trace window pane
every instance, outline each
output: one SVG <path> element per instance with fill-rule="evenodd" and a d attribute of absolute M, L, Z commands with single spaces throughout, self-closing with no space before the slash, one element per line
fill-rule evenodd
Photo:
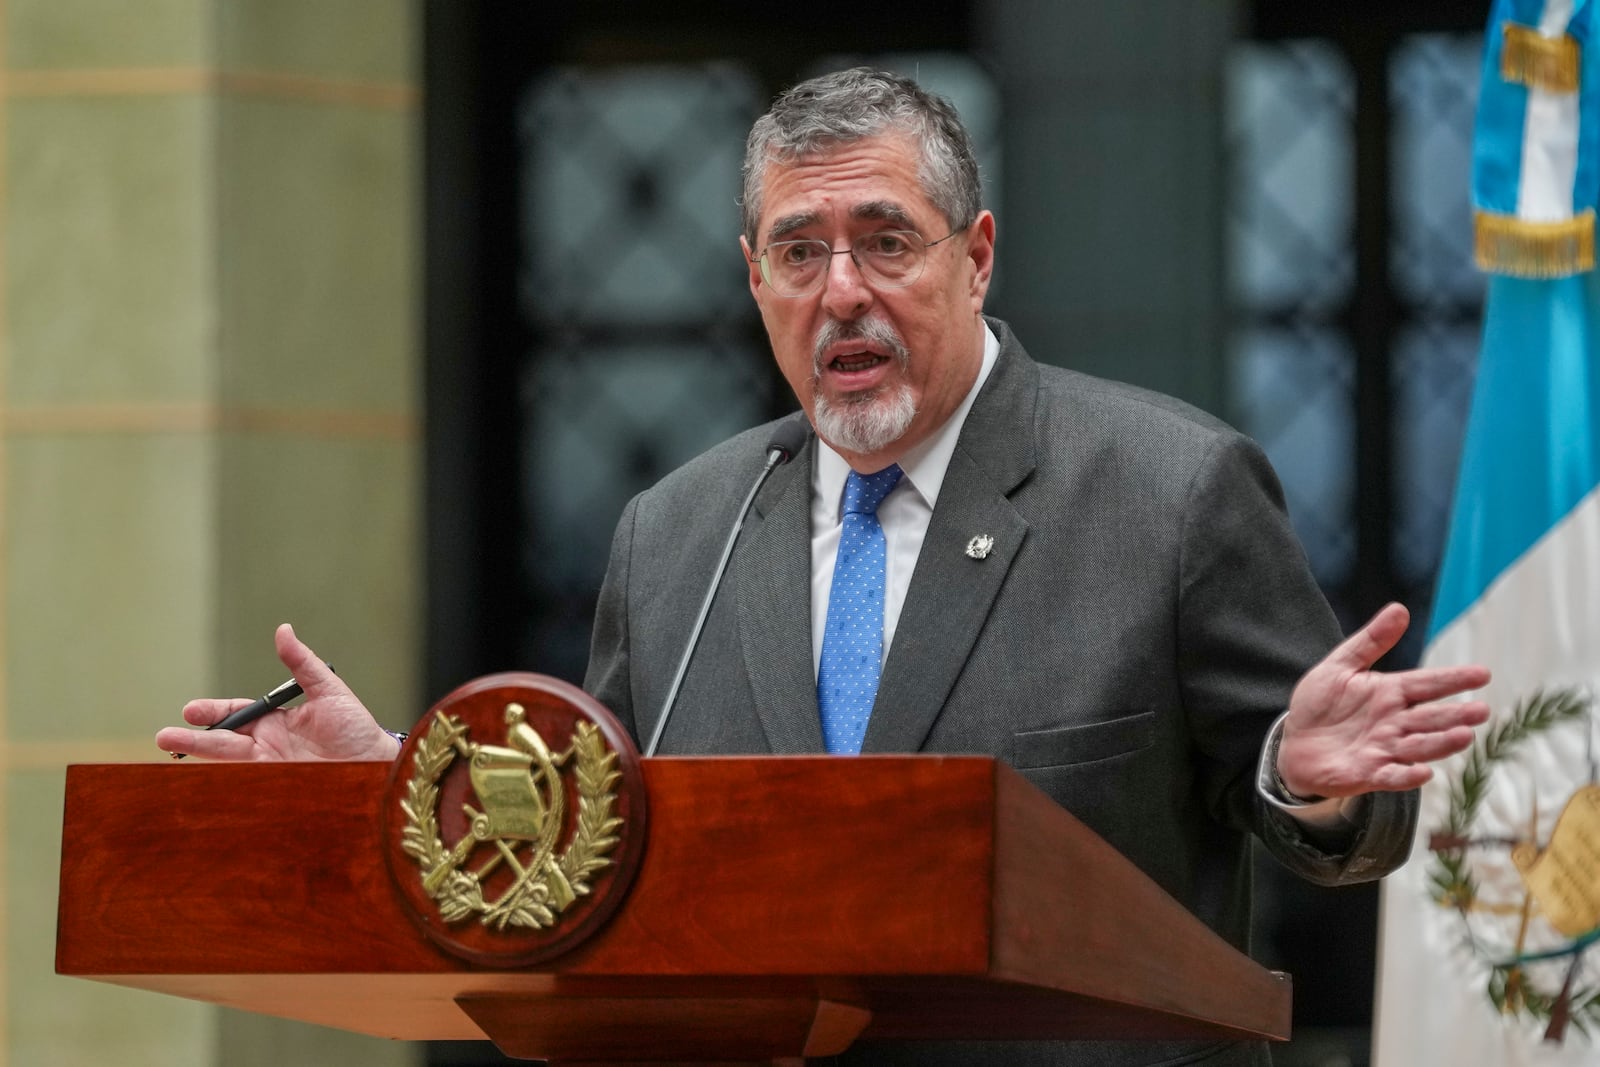
<path fill-rule="evenodd" d="M 681 324 L 746 310 L 749 300 L 737 242 L 739 178 L 745 135 L 761 107 L 760 93 L 751 77 L 728 64 L 652 66 L 555 71 L 532 86 L 521 109 L 520 129 L 525 161 L 522 184 L 525 260 L 519 287 L 525 314 L 536 323 Z"/>
<path fill-rule="evenodd" d="M 1228 217 L 1230 291 L 1235 305 L 1253 310 L 1327 310 L 1348 299 L 1353 279 L 1353 79 L 1347 64 L 1332 45 L 1314 40 L 1277 44 L 1239 43 L 1230 53 L 1226 80 L 1227 140 L 1231 171 Z"/>
<path fill-rule="evenodd" d="M 1354 360 L 1347 340 L 1335 330 L 1259 328 L 1241 330 L 1234 339 L 1231 370 L 1240 422 L 1266 452 L 1283 483 L 1291 521 L 1306 550 L 1317 579 L 1324 587 L 1340 585 L 1351 577 L 1355 560 L 1353 515 L 1354 473 Z"/>
<path fill-rule="evenodd" d="M 1404 302 L 1435 310 L 1463 302 L 1476 306 L 1483 300 L 1483 276 L 1473 267 L 1470 192 L 1473 126 L 1483 41 L 1479 35 L 1417 35 L 1401 41 L 1391 61 L 1391 195 L 1393 224 L 1390 249 L 1392 280 Z"/>

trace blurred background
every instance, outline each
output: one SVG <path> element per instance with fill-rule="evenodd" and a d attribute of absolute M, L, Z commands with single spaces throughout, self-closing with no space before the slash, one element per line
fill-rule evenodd
<path fill-rule="evenodd" d="M 351 1036 L 53 976 L 62 769 L 68 762 L 157 759 L 149 739 L 194 694 L 256 695 L 280 681 L 271 627 L 290 619 L 393 727 L 405 727 L 453 686 L 488 670 L 529 669 L 579 679 L 612 523 L 628 497 L 712 442 L 794 406 L 771 363 L 738 255 L 737 176 L 745 132 L 776 91 L 808 75 L 863 61 L 914 75 L 955 102 L 975 135 L 999 229 L 999 271 L 990 302 L 1038 358 L 1171 392 L 1224 416 L 1260 440 L 1278 468 L 1315 572 L 1348 629 L 1389 598 L 1407 602 L 1419 620 L 1391 666 L 1416 657 L 1442 540 L 1474 363 L 1483 283 L 1470 267 L 1468 169 L 1485 3 L 1353 0 L 1334 6 L 1246 0 L 943 0 L 756 5 L 720 0 L 597 0 L 561 6 L 524 0 L 0 0 L 0 533 L 1 979 L 0 1064 L 497 1063 L 486 1046 L 411 1046 Z M 1280 1066 L 1365 1064 L 1371 1018 L 1376 892 L 1313 890 L 1260 864 L 1257 956 L 1296 973 L 1296 1041 L 1275 1053 Z"/>

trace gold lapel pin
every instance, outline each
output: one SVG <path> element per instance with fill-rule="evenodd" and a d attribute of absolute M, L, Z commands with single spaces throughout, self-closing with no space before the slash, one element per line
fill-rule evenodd
<path fill-rule="evenodd" d="M 972 538 L 967 544 L 965 553 L 970 559 L 981 560 L 987 558 L 995 543 L 994 538 L 988 534 L 981 534 Z"/>

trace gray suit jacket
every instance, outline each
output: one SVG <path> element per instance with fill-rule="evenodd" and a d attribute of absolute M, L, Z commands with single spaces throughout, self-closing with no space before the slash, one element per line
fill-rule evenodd
<path fill-rule="evenodd" d="M 1263 736 L 1300 675 L 1340 637 L 1287 522 L 1276 480 L 1257 446 L 1213 418 L 1170 398 L 1032 362 L 1004 324 L 992 319 L 1001 354 L 962 430 L 909 587 L 862 751 L 984 753 L 1005 759 L 1129 858 L 1224 938 L 1248 949 L 1250 833 L 1299 874 L 1326 885 L 1377 878 L 1404 860 L 1417 814 L 1415 794 L 1375 796 L 1349 849 L 1325 854 L 1258 796 L 1253 775 Z M 809 602 L 809 475 L 813 442 L 759 493 L 663 740 L 663 754 L 823 752 L 813 673 Z M 771 426 L 740 435 L 691 462 L 630 502 L 620 521 L 598 610 L 586 687 L 640 736 L 649 736 L 727 530 L 761 463 Z M 840 1060 L 849 1063 L 1263 1063 L 1259 1046 L 1111 1044 L 859 1047 Z M 986 560 L 969 559 L 963 549 L 979 533 L 995 538 Z"/>

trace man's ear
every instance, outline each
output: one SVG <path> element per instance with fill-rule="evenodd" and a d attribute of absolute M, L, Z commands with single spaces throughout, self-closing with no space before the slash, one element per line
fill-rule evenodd
<path fill-rule="evenodd" d="M 753 297 L 759 299 L 759 289 L 763 281 L 759 262 L 753 261 L 753 253 L 746 238 L 742 234 L 739 239 L 740 246 L 743 256 L 746 261 L 749 274 L 749 284 Z"/>
<path fill-rule="evenodd" d="M 975 312 L 981 312 L 986 294 L 991 281 L 994 262 L 996 225 L 992 212 L 983 210 L 968 231 L 967 253 L 974 268 L 971 284 L 971 292 Z"/>

